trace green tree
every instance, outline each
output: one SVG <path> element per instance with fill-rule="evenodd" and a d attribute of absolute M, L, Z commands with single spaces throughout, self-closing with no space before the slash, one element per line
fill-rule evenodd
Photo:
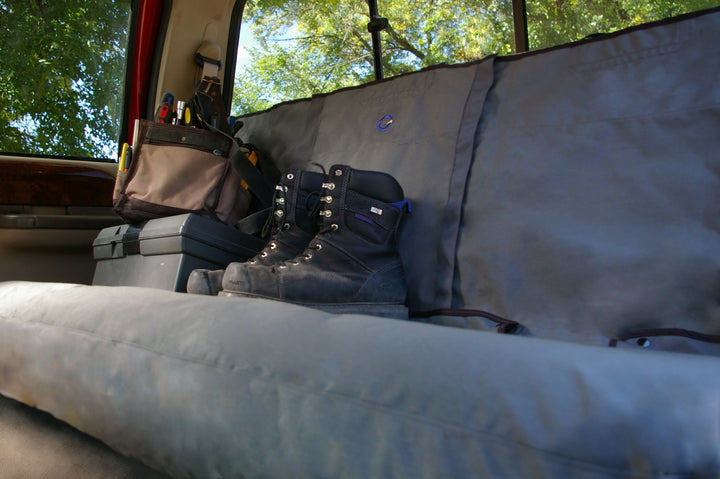
<path fill-rule="evenodd" d="M 114 156 L 119 133 L 130 7 L 130 0 L 102 0 L 90 2 L 83 0 L 0 0 L 0 126 L 0 151 L 99 158 Z"/>
<path fill-rule="evenodd" d="M 544 0 L 529 0 L 527 4 L 528 18 L 529 42 L 531 48 L 541 48 L 578 40 L 595 33 L 605 33 L 648 22 L 720 5 L 719 0 Z"/>
<path fill-rule="evenodd" d="M 305 97 L 374 80 L 371 38 L 367 30 L 369 10 L 366 0 L 248 0 L 243 20 L 244 28 L 249 28 L 256 44 L 250 49 L 251 62 L 240 68 L 236 76 L 233 112 L 237 114 L 261 110 L 281 101 Z M 513 50 L 512 0 L 378 0 L 379 15 L 389 19 L 389 27 L 381 33 L 383 41 L 383 69 L 387 77 L 439 63 L 455 63 L 478 59 L 491 54 L 510 54 Z M 526 0 L 530 47 L 539 48 L 573 41 L 594 33 L 610 32 L 630 26 L 679 14 L 720 5 L 720 0 Z"/>
<path fill-rule="evenodd" d="M 363 0 L 289 0 L 249 0 L 244 15 L 245 28 L 250 28 L 256 44 L 249 52 L 254 61 L 238 71 L 236 78 L 233 111 L 239 113 L 260 110 L 287 99 L 308 97 L 315 94 L 371 81 L 374 77 L 371 37 L 367 29 L 370 19 L 368 3 Z M 388 77 L 443 62 L 454 63 L 480 58 L 491 53 L 510 53 L 512 48 L 512 0 L 385 0 L 379 2 L 380 15 L 389 19 L 389 27 L 382 32 L 384 73 Z"/>

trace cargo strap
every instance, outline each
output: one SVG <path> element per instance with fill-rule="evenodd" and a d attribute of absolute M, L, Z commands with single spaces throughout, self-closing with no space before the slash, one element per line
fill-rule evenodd
<path fill-rule="evenodd" d="M 482 317 L 496 324 L 496 332 L 503 334 L 520 334 L 526 330 L 521 324 L 516 321 L 508 319 L 486 311 L 470 309 L 439 308 L 434 310 L 410 312 L 409 317 L 416 319 L 425 319 L 434 316 L 467 317 Z"/>

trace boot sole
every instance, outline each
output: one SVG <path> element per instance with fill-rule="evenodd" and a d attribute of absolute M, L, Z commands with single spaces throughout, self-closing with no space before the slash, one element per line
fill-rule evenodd
<path fill-rule="evenodd" d="M 243 297 L 254 297 L 288 303 L 320 310 L 336 314 L 363 314 L 384 317 L 394 319 L 408 319 L 408 309 L 405 305 L 394 303 L 313 303 L 288 300 L 242 292 L 234 292 L 223 290 L 219 292 L 218 296 Z"/>

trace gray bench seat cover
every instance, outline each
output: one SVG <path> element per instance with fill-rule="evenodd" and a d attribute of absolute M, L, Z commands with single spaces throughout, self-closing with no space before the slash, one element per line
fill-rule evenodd
<path fill-rule="evenodd" d="M 389 171 L 401 182 L 413 207 L 400 235 L 400 250 L 408 277 L 408 305 L 412 314 L 433 313 L 430 322 L 491 330 L 497 325 L 485 313 L 521 323 L 526 335 L 605 346 L 619 337 L 618 347 L 670 350 L 720 355 L 719 289 L 720 240 L 720 11 L 715 9 L 530 54 L 499 57 L 460 66 L 436 68 L 277 107 L 245 117 L 241 136 L 266 151 L 282 166 L 310 167 L 310 161 Z M 385 132 L 376 129 L 377 120 L 390 113 L 395 121 Z M 687 338 L 698 333 L 715 342 Z M 467 317 L 448 316 L 448 310 Z"/>
<path fill-rule="evenodd" d="M 451 301 L 456 245 L 460 227 L 462 203 L 473 152 L 475 135 L 487 93 L 493 82 L 493 57 L 482 61 L 459 65 L 436 67 L 370 84 L 275 107 L 267 111 L 243 117 L 244 126 L 239 132 L 241 137 L 269 154 L 280 168 L 295 167 L 318 170 L 311 162 L 327 168 L 335 164 L 346 164 L 359 169 L 383 171 L 392 174 L 401 184 L 413 211 L 403 222 L 399 236 L 400 251 L 408 283 L 408 305 L 410 310 L 421 311 L 450 306 Z"/>
<path fill-rule="evenodd" d="M 720 389 L 717 358 L 697 355 L 612 349 L 357 315 L 340 316 L 262 299 L 205 297 L 141 288 L 12 282 L 0 284 L 0 394 L 39 408 L 101 440 L 122 453 L 178 478 L 295 477 L 301 478 L 576 477 L 717 477 L 720 473 L 720 436 L 718 432 Z"/>
<path fill-rule="evenodd" d="M 494 63 L 495 82 L 487 97 L 477 136 L 457 250 L 453 307 L 487 311 L 520 322 L 534 336 L 605 346 L 612 339 L 639 329 L 654 334 L 676 328 L 714 336 L 715 344 L 677 336 L 653 336 L 639 342 L 645 347 L 720 355 L 720 79 L 720 10 L 623 32 L 616 35 L 525 56 L 498 58 Z M 637 347 L 637 337 L 619 346 Z"/>

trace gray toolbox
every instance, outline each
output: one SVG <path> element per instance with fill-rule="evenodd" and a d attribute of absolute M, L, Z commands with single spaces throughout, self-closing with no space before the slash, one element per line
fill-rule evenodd
<path fill-rule="evenodd" d="M 185 292 L 188 277 L 193 269 L 222 269 L 232 262 L 248 260 L 265 246 L 263 241 L 217 221 L 193 213 L 150 220 L 136 225 L 125 224 L 102 229 L 93 243 L 93 254 L 96 264 L 93 285 L 130 286 L 140 286 Z"/>

